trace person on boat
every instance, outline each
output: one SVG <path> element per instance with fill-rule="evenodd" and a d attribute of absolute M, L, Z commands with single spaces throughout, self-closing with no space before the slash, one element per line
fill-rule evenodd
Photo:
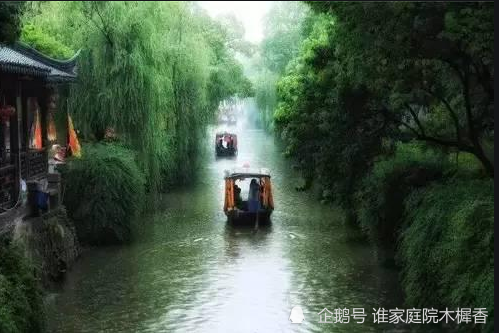
<path fill-rule="evenodd" d="M 228 139 L 227 147 L 228 149 L 232 149 L 233 147 L 233 139 L 231 135 Z"/>
<path fill-rule="evenodd" d="M 260 187 L 256 179 L 252 179 L 250 183 L 249 193 L 248 200 L 248 210 L 251 212 L 257 212 L 259 208 L 260 204 Z"/>
<path fill-rule="evenodd" d="M 240 209 L 241 209 L 243 205 L 243 201 L 241 195 L 241 189 L 236 183 L 234 186 L 235 205 L 235 206 Z"/>
<path fill-rule="evenodd" d="M 218 141 L 217 148 L 222 149 L 223 147 L 223 140 L 221 137 Z"/>

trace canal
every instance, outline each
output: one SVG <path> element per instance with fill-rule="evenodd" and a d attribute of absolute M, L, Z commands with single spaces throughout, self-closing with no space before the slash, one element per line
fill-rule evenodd
<path fill-rule="evenodd" d="M 216 159 L 212 152 L 216 127 L 208 130 L 205 146 L 209 151 L 199 172 L 199 180 L 194 185 L 177 190 L 161 197 L 158 210 L 143 221 L 146 231 L 139 241 L 127 246 L 98 248 L 86 251 L 69 274 L 59 291 L 49 295 L 49 332 L 336 332 L 403 331 L 405 327 L 396 325 L 382 326 L 373 323 L 373 308 L 403 308 L 397 272 L 385 266 L 377 248 L 365 243 L 352 240 L 351 231 L 343 225 L 341 213 L 329 206 L 320 204 L 313 194 L 294 190 L 299 178 L 283 155 L 275 139 L 249 121 L 240 120 L 234 130 L 239 136 L 239 154 L 236 159 Z M 275 207 L 271 225 L 255 228 L 228 226 L 223 211 L 223 170 L 249 163 L 251 167 L 268 167 L 272 173 Z M 364 323 L 332 324 L 319 323 L 319 312 L 325 308 L 331 311 L 340 308 L 364 308 L 367 315 Z M 302 324 L 292 324 L 289 319 L 291 308 L 301 306 L 305 318 Z"/>

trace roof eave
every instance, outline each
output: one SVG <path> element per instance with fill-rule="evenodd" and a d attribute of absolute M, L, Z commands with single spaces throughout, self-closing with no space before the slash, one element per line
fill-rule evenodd
<path fill-rule="evenodd" d="M 5 63 L 0 63 L 0 71 L 1 71 L 13 74 L 31 75 L 32 76 L 43 78 L 47 77 L 50 73 L 50 71 L 45 69 L 37 68 L 30 66 L 25 66 L 21 64 Z"/>
<path fill-rule="evenodd" d="M 22 42 L 17 42 L 10 47 L 17 51 L 30 56 L 34 59 L 48 66 L 56 68 L 63 71 L 73 71 L 76 66 L 76 61 L 80 53 L 79 49 L 71 58 L 64 60 L 58 60 L 46 55 L 30 46 Z"/>

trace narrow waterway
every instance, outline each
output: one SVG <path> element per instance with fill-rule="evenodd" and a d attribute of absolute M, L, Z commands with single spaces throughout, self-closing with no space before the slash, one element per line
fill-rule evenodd
<path fill-rule="evenodd" d="M 396 271 L 383 266 L 377 250 L 368 244 L 352 241 L 339 213 L 329 206 L 321 205 L 311 193 L 295 191 L 298 178 L 272 137 L 250 122 L 240 120 L 231 130 L 237 132 L 239 139 L 239 155 L 234 159 L 216 159 L 212 152 L 216 128 L 210 128 L 205 144 L 210 151 L 201 170 L 199 180 L 195 185 L 162 196 L 159 210 L 144 222 L 147 231 L 141 240 L 130 246 L 99 248 L 87 251 L 70 273 L 60 292 L 49 296 L 49 332 L 56 332 L 286 332 L 334 332 L 403 331 L 407 327 L 396 325 L 381 326 L 373 323 L 373 308 L 403 308 Z M 276 208 L 269 226 L 262 226 L 257 230 L 228 225 L 223 210 L 223 171 L 248 162 L 253 167 L 265 166 L 271 170 Z M 324 307 L 333 312 L 336 308 L 364 308 L 367 315 L 365 323 L 331 324 L 319 323 L 319 313 Z M 293 324 L 288 320 L 293 306 L 301 306 L 305 319 L 302 324 Z"/>

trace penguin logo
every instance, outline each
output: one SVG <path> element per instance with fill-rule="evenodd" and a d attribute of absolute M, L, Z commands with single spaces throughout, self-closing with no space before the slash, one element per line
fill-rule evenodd
<path fill-rule="evenodd" d="M 303 311 L 301 307 L 300 306 L 296 306 L 292 308 L 291 313 L 289 319 L 293 324 L 300 324 L 303 322 L 304 318 Z"/>

